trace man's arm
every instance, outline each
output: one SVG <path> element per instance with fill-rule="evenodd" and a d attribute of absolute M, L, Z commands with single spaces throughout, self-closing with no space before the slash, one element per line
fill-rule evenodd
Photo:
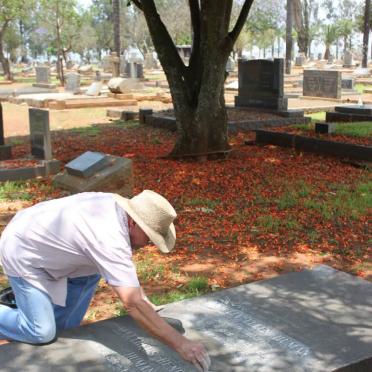
<path fill-rule="evenodd" d="M 117 294 L 131 317 L 148 332 L 155 337 L 178 352 L 182 358 L 194 364 L 197 369 L 201 371 L 207 371 L 210 364 L 210 360 L 207 352 L 201 343 L 192 341 L 183 336 L 167 323 L 157 314 L 149 303 L 143 298 L 141 288 L 117 287 L 112 287 Z"/>

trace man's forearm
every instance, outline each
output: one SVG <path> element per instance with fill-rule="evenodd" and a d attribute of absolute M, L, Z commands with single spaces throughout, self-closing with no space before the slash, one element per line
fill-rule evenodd
<path fill-rule="evenodd" d="M 184 338 L 182 335 L 167 323 L 156 313 L 150 304 L 144 299 L 143 300 L 136 302 L 136 304 L 132 306 L 127 308 L 129 315 L 137 322 L 147 331 L 164 343 L 176 350 Z"/>

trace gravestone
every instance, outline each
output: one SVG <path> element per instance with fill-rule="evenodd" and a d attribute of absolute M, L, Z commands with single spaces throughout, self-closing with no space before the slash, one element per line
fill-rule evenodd
<path fill-rule="evenodd" d="M 81 155 L 77 158 L 71 161 L 64 166 L 68 174 L 80 177 L 86 178 L 90 177 L 95 173 L 100 170 L 104 168 L 107 162 L 106 155 L 98 152 L 88 151 Z"/>
<path fill-rule="evenodd" d="M 311 70 L 304 70 L 303 81 L 303 96 L 325 97 L 341 99 L 341 71 L 333 71 Z"/>
<path fill-rule="evenodd" d="M 65 91 L 74 93 L 75 94 L 80 93 L 80 74 L 76 73 L 67 73 L 65 76 L 66 80 Z"/>
<path fill-rule="evenodd" d="M 354 86 L 354 79 L 352 78 L 342 78 L 341 83 L 341 88 L 347 90 L 353 90 Z"/>
<path fill-rule="evenodd" d="M 352 105 L 335 106 L 335 112 L 326 112 L 326 121 L 329 122 L 361 122 L 363 121 L 368 122 L 372 121 L 372 104 L 356 104 Z"/>
<path fill-rule="evenodd" d="M 274 59 L 274 61 L 260 60 L 248 60 L 250 61 L 239 60 L 238 64 L 239 78 L 239 83 L 238 96 L 235 97 L 235 106 L 242 107 L 251 107 L 264 108 L 281 111 L 283 110 L 287 110 L 288 103 L 287 98 L 284 97 L 284 59 Z"/>
<path fill-rule="evenodd" d="M 318 53 L 317 59 L 320 61 L 321 59 L 322 61 L 322 53 Z"/>
<path fill-rule="evenodd" d="M 351 52 L 350 51 L 346 51 L 343 58 L 343 67 L 347 68 L 351 68 L 353 64 L 353 56 Z"/>
<path fill-rule="evenodd" d="M 37 66 L 35 67 L 36 75 L 36 83 L 33 84 L 34 87 L 55 89 L 53 88 L 57 87 L 55 85 L 50 83 L 50 67 L 46 66 Z"/>
<path fill-rule="evenodd" d="M 303 66 L 303 65 L 306 61 L 306 56 L 302 53 L 300 53 L 297 57 L 296 55 L 295 62 L 295 66 Z"/>
<path fill-rule="evenodd" d="M 372 284 L 326 266 L 320 265 L 311 270 L 296 272 L 261 281 L 166 305 L 158 315 L 187 337 L 203 342 L 211 358 L 211 372 L 319 372 L 332 371 L 353 372 L 372 371 Z M 3 346 L 0 355 L 0 366 L 5 370 L 23 370 L 27 360 L 27 372 L 37 372 L 46 370 L 80 371 L 93 370 L 97 372 L 154 371 L 195 372 L 196 368 L 183 360 L 172 350 L 147 334 L 128 316 L 102 321 L 65 331 L 60 334 L 57 342 L 40 347 L 19 343 L 11 343 Z"/>
<path fill-rule="evenodd" d="M 336 124 L 334 123 L 316 123 L 315 126 L 315 132 L 321 134 L 330 134 L 335 132 L 336 128 Z"/>
<path fill-rule="evenodd" d="M 40 159 L 51 160 L 52 156 L 51 139 L 49 121 L 49 111 L 35 108 L 30 108 L 29 111 L 30 138 L 31 142 L 31 154 L 36 158 Z"/>
<path fill-rule="evenodd" d="M 229 56 L 226 66 L 226 72 L 233 72 L 235 69 L 235 63 L 234 59 L 230 56 Z"/>
<path fill-rule="evenodd" d="M 132 160 L 120 157 L 113 156 L 105 154 L 100 154 L 88 152 L 82 155 L 70 162 L 65 170 L 54 177 L 53 182 L 56 186 L 74 193 L 90 191 L 103 192 L 113 192 L 128 197 L 132 196 L 133 188 Z"/>
<path fill-rule="evenodd" d="M 334 62 L 334 56 L 332 55 L 330 55 L 328 59 L 327 64 L 333 64 Z"/>
<path fill-rule="evenodd" d="M 0 103 L 0 160 L 6 160 L 12 158 L 11 147 L 10 145 L 5 145 L 4 138 L 4 133 L 3 114 L 2 103 Z"/>
<path fill-rule="evenodd" d="M 125 76 L 126 74 L 125 67 L 126 69 L 127 62 L 126 57 L 123 55 L 121 55 L 120 58 L 120 74 L 121 76 Z"/>
<path fill-rule="evenodd" d="M 101 81 L 94 81 L 88 88 L 85 93 L 86 95 L 91 96 L 98 96 L 100 93 L 103 87 L 103 82 Z"/>

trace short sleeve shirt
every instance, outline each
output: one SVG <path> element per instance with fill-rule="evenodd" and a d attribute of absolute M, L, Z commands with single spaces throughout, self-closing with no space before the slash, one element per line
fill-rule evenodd
<path fill-rule="evenodd" d="M 108 283 L 114 286 L 139 287 L 139 283 L 133 261 L 126 212 L 115 202 L 114 194 L 89 192 L 78 194 L 63 198 L 42 202 L 17 213 L 2 234 L 0 242 L 0 260 L 7 275 L 21 277 L 36 287 L 50 295 L 52 302 L 58 305 L 65 306 L 67 291 L 67 279 L 100 273 Z"/>

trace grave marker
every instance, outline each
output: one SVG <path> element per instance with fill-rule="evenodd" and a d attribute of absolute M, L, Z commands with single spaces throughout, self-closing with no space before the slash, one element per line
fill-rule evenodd
<path fill-rule="evenodd" d="M 305 70 L 303 80 L 303 96 L 324 97 L 334 98 L 341 99 L 341 71 L 333 71 L 311 70 Z"/>
<path fill-rule="evenodd" d="M 80 74 L 76 73 L 68 73 L 65 75 L 66 81 L 65 91 L 71 92 L 75 94 L 78 93 L 80 93 L 80 78 L 81 78 Z"/>
<path fill-rule="evenodd" d="M 30 108 L 29 111 L 30 136 L 31 144 L 31 154 L 36 158 L 48 160 L 52 160 L 51 137 L 50 133 L 49 118 L 49 111 L 40 109 Z"/>
<path fill-rule="evenodd" d="M 103 154 L 91 152 L 87 152 L 67 164 L 65 171 L 58 174 L 54 177 L 53 182 L 56 186 L 70 191 L 74 193 L 90 191 L 103 192 L 114 192 L 127 197 L 133 196 L 133 186 L 132 161 L 129 159 Z"/>
<path fill-rule="evenodd" d="M 50 67 L 46 66 L 37 66 L 35 67 L 36 75 L 36 83 L 33 84 L 34 87 L 55 89 L 53 88 L 57 87 L 55 85 L 50 83 Z"/>
<path fill-rule="evenodd" d="M 106 155 L 98 152 L 87 151 L 78 157 L 66 164 L 65 168 L 68 174 L 77 176 L 87 178 L 91 176 L 98 171 L 104 168 L 106 164 L 106 159 L 107 161 Z"/>
<path fill-rule="evenodd" d="M 274 59 L 274 61 L 262 60 L 248 60 L 250 61 L 239 60 L 238 64 L 239 78 L 239 85 L 238 96 L 235 97 L 235 105 L 239 107 L 251 107 L 264 108 L 282 111 L 287 109 L 288 104 L 287 100 L 284 96 L 284 59 Z"/>
<path fill-rule="evenodd" d="M 3 114 L 2 103 L 0 103 L 0 160 L 6 160 L 11 158 L 12 157 L 11 150 L 11 146 L 9 145 L 5 145 L 4 138 L 4 133 Z"/>
<path fill-rule="evenodd" d="M 320 264 L 312 270 L 296 272 L 198 297 L 193 299 L 169 304 L 158 314 L 187 337 L 199 340 L 205 344 L 211 357 L 211 371 L 224 372 L 271 372 L 276 371 L 307 372 L 341 371 L 345 372 L 370 371 L 372 366 L 372 317 L 368 316 L 372 310 L 372 284 L 368 282 Z M 76 371 L 90 369 L 97 371 L 161 371 L 194 372 L 195 368 L 180 358 L 178 354 L 144 332 L 128 315 L 98 322 L 63 332 L 55 343 L 40 347 L 19 343 L 12 343 L 1 346 L 4 352 L 0 354 L 0 364 L 4 370 L 22 370 L 26 359 L 28 371 L 57 370 Z"/>

